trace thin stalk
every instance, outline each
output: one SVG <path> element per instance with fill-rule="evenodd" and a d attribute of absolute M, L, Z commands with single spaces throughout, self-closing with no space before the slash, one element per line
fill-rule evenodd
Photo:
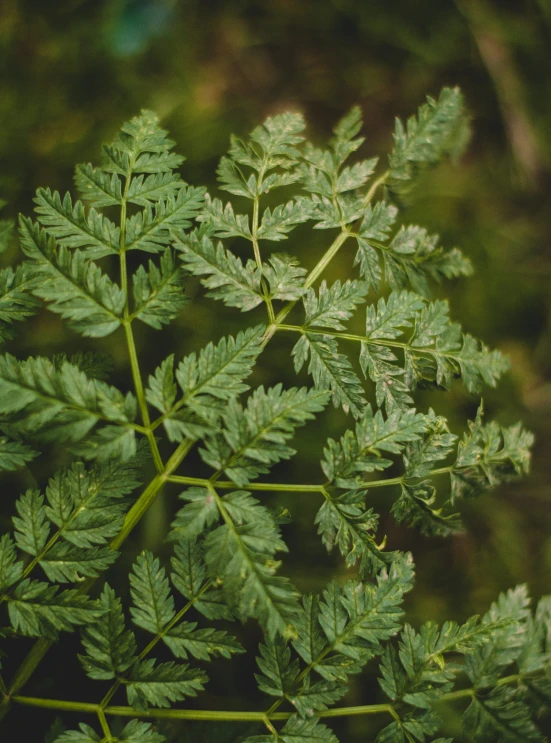
<path fill-rule="evenodd" d="M 112 743 L 113 739 L 109 726 L 106 719 L 104 711 L 100 709 L 97 714 L 104 736 L 104 740 L 107 743 Z"/>
<path fill-rule="evenodd" d="M 159 492 L 167 480 L 168 476 L 176 469 L 194 444 L 194 441 L 187 439 L 178 447 L 167 463 L 163 472 L 155 477 L 144 491 L 138 500 L 126 515 L 125 520 L 118 535 L 113 539 L 109 545 L 111 549 L 117 549 L 123 543 L 139 522 L 156 498 Z"/>
<path fill-rule="evenodd" d="M 274 329 L 285 331 L 304 334 L 303 333 L 325 335 L 329 334 L 334 337 L 339 339 L 365 343 L 369 345 L 390 347 L 391 348 L 408 349 L 413 352 L 419 354 L 426 354 L 434 357 L 455 358 L 459 358 L 459 352 L 449 351 L 442 351 L 433 348 L 415 347 L 406 342 L 402 342 L 394 340 L 380 339 L 373 339 L 363 335 L 352 334 L 333 330 L 323 330 L 311 328 L 306 328 L 296 325 L 290 325 L 279 323 Z"/>
<path fill-rule="evenodd" d="M 263 166 L 259 172 L 257 184 L 257 195 L 254 197 L 251 233 L 254 255 L 257 266 L 262 277 L 262 262 L 258 239 L 259 219 L 259 209 L 260 193 L 262 189 L 262 183 L 267 163 L 267 158 L 265 156 Z M 267 289 L 262 279 L 262 283 L 264 290 L 264 300 L 268 314 L 269 322 L 273 323 L 275 319 L 275 314 L 272 302 Z"/>
<path fill-rule="evenodd" d="M 127 210 L 127 198 L 133 164 L 131 161 L 128 173 L 125 180 L 125 184 L 121 202 L 119 255 L 121 287 L 124 293 L 125 301 L 123 312 L 123 321 L 131 369 L 138 405 L 156 468 L 159 473 L 163 471 L 163 462 L 154 436 L 151 430 L 151 421 L 144 391 L 132 327 L 132 320 L 129 307 L 129 293 L 126 256 L 126 232 Z"/>
<path fill-rule="evenodd" d="M 324 485 L 310 485 L 271 483 L 247 483 L 246 489 L 252 491 L 279 492 L 321 492 Z M 177 476 L 171 476 L 166 479 L 170 482 L 177 483 L 184 485 L 203 487 L 207 487 L 211 481 L 207 479 Z M 216 481 L 216 487 L 222 489 L 235 489 L 237 486 L 232 481 Z"/>
<path fill-rule="evenodd" d="M 304 286 L 309 288 L 329 264 L 331 260 L 335 257 L 341 247 L 349 236 L 348 231 L 343 230 L 335 239 L 321 259 L 308 276 L 305 282 Z M 267 330 L 265 337 L 266 342 L 271 338 L 297 303 L 298 300 L 294 300 L 285 305 L 275 318 Z"/>
<path fill-rule="evenodd" d="M 306 279 L 304 286 L 309 289 L 324 271 L 337 254 L 344 243 L 349 237 L 355 234 L 354 226 L 348 227 L 344 226 L 341 231 L 310 273 Z M 296 304 L 298 300 L 287 303 L 278 314 L 268 329 L 265 337 L 268 341 L 280 326 Z M 388 170 L 375 180 L 366 194 L 362 204 L 364 209 L 370 203 L 379 187 L 384 184 L 389 175 Z"/>
<path fill-rule="evenodd" d="M 180 709 L 155 709 L 141 710 L 126 706 L 108 706 L 104 708 L 99 704 L 13 695 L 12 702 L 25 706 L 62 711 L 87 713 L 99 715 L 101 711 L 107 716 L 181 720 L 223 721 L 227 722 L 238 721 L 265 722 L 265 720 L 288 720 L 295 712 L 278 712 L 274 709 L 284 700 L 278 700 L 269 712 L 248 711 L 198 710 Z M 393 704 L 382 704 L 336 707 L 316 712 L 316 717 L 329 718 L 382 714 L 391 714 L 395 719 L 399 719 Z M 471 687 L 446 693 L 438 698 L 438 702 L 452 702 L 476 696 L 477 690 Z M 526 676 L 522 674 L 516 674 L 501 678 L 495 686 L 507 686 L 522 681 Z M 527 674 L 533 678 L 544 674 Z"/>

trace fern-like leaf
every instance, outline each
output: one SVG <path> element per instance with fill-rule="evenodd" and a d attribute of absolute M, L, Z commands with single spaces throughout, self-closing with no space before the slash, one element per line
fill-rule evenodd
<path fill-rule="evenodd" d="M 86 336 L 99 337 L 110 334 L 120 326 L 125 302 L 125 292 L 119 287 L 79 250 L 70 251 L 62 244 L 57 248 L 54 239 L 48 237 L 47 233 L 27 219 L 21 217 L 21 243 L 24 253 L 30 259 L 34 278 L 33 293 L 47 302 L 50 310 L 60 315 L 69 321 L 69 326 Z"/>
<path fill-rule="evenodd" d="M 167 249 L 161 256 L 159 267 L 153 261 L 149 262 L 148 271 L 142 264 L 133 276 L 133 291 L 135 306 L 133 316 L 152 327 L 156 329 L 161 329 L 163 324 L 167 324 L 176 318 L 188 300 L 183 291 L 184 277 L 182 267 L 176 264 L 171 250 Z"/>

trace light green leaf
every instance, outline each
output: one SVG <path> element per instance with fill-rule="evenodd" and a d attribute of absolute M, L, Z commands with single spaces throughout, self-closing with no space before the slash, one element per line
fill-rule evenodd
<path fill-rule="evenodd" d="M 360 381 L 354 372 L 347 357 L 338 353 L 336 341 L 328 335 L 317 335 L 305 333 L 293 348 L 292 354 L 294 358 L 295 369 L 298 373 L 309 357 L 308 372 L 312 374 L 316 388 L 331 391 L 334 407 L 341 406 L 346 413 L 350 412 L 355 418 L 359 418 L 366 403 Z"/>
<path fill-rule="evenodd" d="M 346 325 L 342 324 L 350 319 L 356 307 L 362 303 L 369 290 L 368 283 L 349 279 L 343 284 L 337 280 L 329 289 L 324 279 L 321 283 L 317 297 L 314 289 L 310 288 L 303 300 L 305 311 L 305 320 L 304 327 L 318 327 L 331 328 L 335 330 L 344 330 Z"/>
<path fill-rule="evenodd" d="M 255 262 L 249 259 L 245 266 L 239 258 L 218 243 L 216 247 L 206 233 L 194 232 L 183 237 L 177 236 L 175 246 L 180 252 L 180 256 L 187 271 L 193 275 L 202 277 L 201 281 L 208 290 L 207 295 L 213 298 L 222 300 L 226 306 L 237 307 L 243 311 L 248 311 L 262 303 L 263 299 L 260 283 L 260 274 Z"/>
<path fill-rule="evenodd" d="M 175 372 L 182 394 L 181 400 L 176 400 L 177 388 L 175 384 L 173 368 L 173 356 L 169 357 L 157 370 L 154 377 L 149 377 L 149 387 L 146 391 L 147 400 L 165 415 L 163 423 L 170 439 L 180 441 L 185 436 L 197 438 L 212 430 L 214 425 L 224 411 L 227 401 L 247 390 L 248 386 L 243 381 L 252 371 L 255 361 L 262 349 L 265 326 L 260 325 L 238 333 L 237 338 L 230 337 L 221 339 L 217 345 L 210 343 L 197 354 L 193 353 L 183 359 Z"/>
<path fill-rule="evenodd" d="M 60 315 L 67 320 L 70 327 L 85 336 L 100 337 L 110 334 L 120 326 L 125 302 L 125 294 L 95 263 L 88 261 L 80 250 L 71 251 L 62 244 L 57 248 L 53 239 L 48 237 L 47 233 L 29 220 L 22 216 L 20 234 L 23 251 L 30 260 L 34 279 L 32 289 L 33 293 L 47 302 L 50 310 Z"/>
<path fill-rule="evenodd" d="M 308 199 L 304 197 L 298 197 L 294 200 L 277 206 L 272 210 L 268 207 L 264 211 L 258 231 L 258 238 L 263 240 L 278 241 L 286 239 L 289 232 L 293 230 L 296 226 L 309 220 L 313 214 L 312 202 Z"/>
<path fill-rule="evenodd" d="M 205 202 L 200 220 L 208 223 L 209 229 L 209 233 L 216 237 L 224 238 L 235 237 L 243 237 L 249 240 L 252 239 L 249 223 L 249 218 L 245 215 L 235 215 L 231 203 L 227 203 L 225 207 L 220 199 L 211 199 L 207 194 L 205 198 Z"/>
<path fill-rule="evenodd" d="M 184 295 L 184 273 L 182 267 L 175 263 L 173 253 L 169 247 L 161 256 L 159 267 L 153 261 L 149 261 L 148 271 L 142 264 L 133 276 L 134 311 L 132 316 L 154 328 L 160 330 L 163 324 L 168 324 L 176 318 L 189 299 Z"/>
<path fill-rule="evenodd" d="M 263 269 L 263 276 L 268 281 L 270 298 L 275 299 L 291 301 L 295 301 L 305 294 L 306 290 L 304 286 L 304 278 L 307 273 L 306 269 L 300 267 L 297 260 L 285 254 L 272 254 L 268 260 L 269 265 L 264 264 Z"/>
<path fill-rule="evenodd" d="M 178 665 L 172 662 L 160 663 L 157 666 L 154 658 L 136 662 L 132 668 L 128 678 L 125 682 L 129 705 L 136 709 L 145 710 L 149 704 L 155 707 L 170 707 L 171 703 L 181 701 L 187 697 L 195 697 L 198 691 L 202 691 L 207 680 L 207 676 L 203 671 L 190 668 L 186 665 Z"/>
<path fill-rule="evenodd" d="M 406 129 L 398 118 L 394 134 L 394 149 L 390 156 L 390 176 L 387 182 L 392 189 L 400 194 L 410 189 L 419 170 L 440 160 L 443 156 L 449 155 L 456 159 L 465 148 L 469 137 L 468 121 L 463 108 L 463 96 L 458 88 L 443 88 L 438 100 L 427 97 L 427 103 L 420 106 L 417 117 L 413 116 L 408 119 Z"/>
<path fill-rule="evenodd" d="M 151 111 L 143 109 L 140 114 L 124 124 L 111 145 L 104 146 L 102 156 L 102 168 L 106 171 L 128 176 L 134 173 L 156 173 L 169 172 L 180 165 L 185 158 L 170 152 L 175 143 L 167 137 L 167 132 L 159 127 L 159 117 Z"/>
<path fill-rule="evenodd" d="M 219 434 L 206 440 L 204 449 L 199 450 L 203 459 L 213 469 L 225 472 L 236 485 L 242 486 L 259 475 L 268 471 L 269 467 L 283 459 L 289 459 L 295 452 L 285 443 L 294 433 L 295 428 L 304 424 L 324 408 L 328 400 L 328 392 L 293 388 L 284 391 L 281 384 L 267 390 L 260 386 L 249 398 L 245 409 L 236 401 L 230 399 L 223 417 L 223 429 Z"/>
<path fill-rule="evenodd" d="M 383 453 L 400 454 L 406 446 L 420 439 L 427 429 L 429 418 L 413 409 L 402 410 L 396 409 L 385 418 L 379 409 L 374 414 L 370 405 L 365 407 L 363 415 L 356 425 L 355 431 L 348 430 L 341 438 L 339 442 L 329 439 L 324 453 L 325 457 L 321 466 L 327 478 L 338 487 L 345 489 L 361 489 L 366 482 L 364 474 L 384 469 L 390 466 L 393 462 L 383 457 Z"/>
<path fill-rule="evenodd" d="M 130 585 L 133 604 L 131 611 L 132 621 L 138 626 L 153 634 L 162 634 L 165 627 L 175 616 L 174 604 L 165 570 L 161 566 L 159 560 L 148 551 L 144 551 L 138 557 L 130 574 Z"/>
<path fill-rule="evenodd" d="M 27 490 L 16 502 L 16 508 L 19 515 L 13 518 L 15 540 L 19 549 L 33 556 L 39 555 L 48 541 L 50 527 L 48 523 L 44 506 L 44 498 L 38 490 Z"/>
<path fill-rule="evenodd" d="M 87 625 L 95 620 L 102 612 L 97 604 L 75 590 L 58 591 L 58 587 L 49 585 L 40 581 L 25 579 L 15 587 L 8 599 L 8 610 L 11 623 L 14 630 L 24 635 L 32 637 L 44 637 L 55 639 L 60 631 L 72 631 L 75 626 Z"/>
<path fill-rule="evenodd" d="M 172 523 L 171 539 L 188 539 L 197 537 L 204 533 L 212 524 L 219 520 L 220 516 L 214 496 L 207 488 L 190 488 L 179 495 L 180 499 L 188 501 L 187 505 L 180 509 Z"/>
<path fill-rule="evenodd" d="M 62 200 L 58 191 L 53 192 L 49 189 L 38 189 L 37 194 L 34 200 L 36 204 L 35 211 L 38 216 L 38 221 L 56 241 L 60 245 L 69 248 L 84 248 L 86 255 L 90 258 L 98 258 L 119 252 L 120 230 L 115 224 L 92 208 L 87 213 L 79 200 L 74 204 L 68 192 Z"/>
<path fill-rule="evenodd" d="M 102 611 L 99 620 L 86 626 L 82 633 L 82 640 L 86 655 L 80 655 L 79 658 L 88 676 L 93 679 L 104 680 L 119 678 L 132 666 L 136 659 L 136 645 L 134 634 L 125 628 L 124 617 L 120 599 L 116 597 L 115 592 L 106 583 L 99 600 Z"/>
<path fill-rule="evenodd" d="M 157 201 L 152 206 L 149 202 L 143 210 L 132 216 L 126 221 L 126 250 L 139 250 L 151 253 L 156 253 L 165 250 L 174 233 L 180 235 L 182 231 L 191 226 L 192 221 L 199 213 L 203 205 L 205 188 L 195 188 L 191 187 L 181 187 L 175 194 L 169 194 L 165 200 Z"/>
<path fill-rule="evenodd" d="M 104 172 L 102 169 L 93 167 L 90 163 L 77 165 L 75 171 L 75 183 L 83 199 L 87 200 L 96 208 L 100 208 L 108 206 L 119 205 L 122 203 L 122 190 L 121 181 L 117 174 Z"/>

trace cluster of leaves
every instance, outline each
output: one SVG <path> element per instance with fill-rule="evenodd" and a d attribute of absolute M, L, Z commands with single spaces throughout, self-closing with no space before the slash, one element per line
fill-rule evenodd
<path fill-rule="evenodd" d="M 309 743 L 337 740 L 320 718 L 346 693 L 348 680 L 374 658 L 380 658 L 381 689 L 391 702 L 364 708 L 393 716 L 377 739 L 380 743 L 424 741 L 440 727 L 439 702 L 470 697 L 464 720 L 465 733 L 473 740 L 540 740 L 533 715 L 549 703 L 550 603 L 544 598 L 532 617 L 522 587 L 502 597 L 481 620 L 402 628 L 404 594 L 413 587 L 413 558 L 377 538 L 378 516 L 365 502 L 370 487 L 397 486 L 400 492 L 390 508 L 396 519 L 433 536 L 459 530 L 458 503 L 528 471 L 532 436 L 518 424 L 508 428 L 483 420 L 482 407 L 461 440 L 433 410 L 418 413 L 413 406 L 417 386 L 449 387 L 458 376 L 471 393 L 498 382 L 507 361 L 452 323 L 446 302 L 429 300 L 430 281 L 470 274 L 470 262 L 456 249 L 446 250 L 420 226 L 395 226 L 399 210 L 390 203 L 373 199 L 386 182 L 387 200 L 406 193 L 422 169 L 460 151 L 467 130 L 459 90 L 447 88 L 404 127 L 398 121 L 389 170 L 375 180 L 376 159 L 348 162 L 363 143 L 358 107 L 339 122 L 325 151 L 305 142 L 303 117 L 287 113 L 270 118 L 245 141 L 235 138 L 217 170 L 221 189 L 252 202 L 250 215 L 183 182 L 175 169 L 183 162 L 154 115 L 147 111 L 124 125 L 113 143 L 103 148 L 101 166 L 78 165 L 75 182 L 85 203 L 43 188 L 36 193 L 36 221 L 21 217 L 20 240 L 25 262 L 0 274 L 0 339 L 9 340 L 12 325 L 39 310 L 42 301 L 80 335 L 95 339 L 119 331 L 126 339 L 134 391 L 124 392 L 109 384 L 109 360 L 92 354 L 20 360 L 7 353 L 0 357 L 0 469 L 27 467 L 43 444 L 65 447 L 72 463 L 52 477 L 44 491 L 32 488 L 15 500 L 13 530 L 0 538 L 0 629 L 2 636 L 39 638 L 10 686 L 0 676 L 1 715 L 14 703 L 37 703 L 18 692 L 58 634 L 81 628 L 83 650 L 79 661 L 90 679 L 110 683 L 98 705 L 73 702 L 71 710 L 96 713 L 102 736 L 87 724 L 59 734 L 56 743 L 160 743 L 164 739 L 144 717 L 196 695 L 208 680 L 200 664 L 244 651 L 234 636 L 203 621 L 258 621 L 265 635 L 258 656 L 258 687 L 275 701 L 265 713 L 244 713 L 244 718 L 265 723 L 267 734 L 248 738 L 249 743 Z M 197 276 L 209 296 L 244 312 L 265 305 L 268 320 L 210 344 L 178 361 L 172 353 L 143 381 L 132 333 L 137 319 L 156 330 L 174 320 L 185 306 L 185 274 Z M 327 550 L 338 549 L 353 572 L 345 583 L 331 582 L 321 596 L 302 596 L 280 571 L 279 555 L 287 551 L 281 528 L 285 520 L 252 495 L 254 490 L 315 491 L 323 500 L 315 521 Z M 121 545 L 158 494 L 172 483 L 186 486 L 166 541 L 173 547 L 169 568 L 147 550 L 136 559 L 129 578 L 131 629 L 127 625 L 121 599 L 107 582 L 90 597 L 89 591 L 117 559 Z M 328 440 L 321 464 L 326 481 L 305 486 L 255 482 L 275 465 L 296 454 L 290 443 L 295 430 L 322 412 L 330 400 L 355 420 L 339 440 Z M 292 353 L 297 374 L 306 364 L 314 387 L 259 386 L 249 392 L 248 379 L 264 346 L 282 331 L 300 335 Z M 338 231 L 324 256 L 309 274 L 291 254 L 270 252 L 267 244 L 287 239 L 295 227 L 309 220 L 316 229 Z M 356 241 L 360 279 L 315 283 L 345 241 Z M 349 356 L 339 351 L 339 343 L 360 343 L 359 366 L 374 385 L 374 408 Z M 194 446 L 211 476 L 198 478 L 178 474 L 179 464 Z M 360 305 L 366 305 L 366 335 L 348 334 L 346 324 Z M 260 208 L 265 193 L 293 188 L 301 191 L 279 205 Z M 129 279 L 126 253 L 138 250 L 152 255 Z M 106 718 L 121 711 L 134 719 L 114 738 Z M 282 703 L 292 707 L 279 731 L 270 719 Z M 399 462 L 403 474 L 384 481 L 371 477 Z M 252 257 L 243 261 L 227 241 L 245 241 Z M 298 304 L 305 314 L 300 326 L 284 322 Z M 118 257 L 117 281 L 99 262 Z M 125 689 L 127 708 L 109 706 L 119 690 Z M 473 688 L 454 692 L 454 683 L 466 674 Z M 433 481 L 446 475 L 450 482 L 440 497 Z M 149 657 L 153 650 L 173 656 L 168 661 Z M 202 713 L 206 719 L 224 719 L 224 712 Z M 0 225 L 3 246 L 11 228 Z M 143 632 L 150 640 L 138 651 Z"/>

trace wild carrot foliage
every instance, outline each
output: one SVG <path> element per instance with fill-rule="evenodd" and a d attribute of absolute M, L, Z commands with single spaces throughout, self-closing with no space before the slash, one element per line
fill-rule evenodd
<path fill-rule="evenodd" d="M 461 382 L 475 395 L 507 371 L 507 359 L 461 329 L 444 300 L 430 299 L 433 282 L 471 274 L 471 262 L 457 249 L 448 250 L 422 227 L 402 224 L 397 207 L 425 168 L 461 153 L 469 136 L 460 91 L 446 88 L 404 124 L 397 120 L 388 168 L 353 156 L 362 144 L 360 110 L 354 107 L 337 125 L 326 150 L 305 142 L 303 117 L 295 112 L 273 116 L 244 140 L 234 137 L 218 168 L 219 188 L 237 198 L 226 202 L 184 182 L 177 171 L 183 160 L 153 113 L 145 111 L 127 123 L 102 153 L 100 166 L 78 165 L 74 181 L 82 201 L 41 187 L 36 194 L 35 220 L 20 217 L 19 238 L 24 261 L 0 273 L 0 333 L 4 342 L 44 304 L 78 334 L 96 339 L 117 332 L 127 345 L 129 372 L 126 390 L 110 385 L 108 359 L 89 353 L 18 359 L 7 353 L 0 357 L 0 468 L 8 471 L 27 466 L 47 444 L 66 449 L 68 466 L 52 474 L 45 487 L 29 489 L 13 501 L 13 529 L 0 538 L 0 629 L 6 651 L 29 641 L 28 653 L 13 677 L 0 679 L 3 716 L 14 704 L 63 711 L 67 729 L 56 736 L 57 743 L 162 743 L 158 720 L 249 721 L 259 727 L 246 743 L 336 742 L 331 717 L 380 715 L 378 743 L 437 740 L 443 703 L 463 703 L 466 741 L 542 741 L 535 720 L 550 703 L 551 598 L 543 598 L 532 610 L 525 586 L 501 594 L 483 617 L 438 625 L 431 620 L 417 629 L 404 622 L 403 596 L 413 588 L 414 558 L 386 543 L 368 499 L 371 489 L 388 487 L 393 517 L 429 535 L 445 536 L 461 529 L 461 502 L 528 471 L 532 436 L 519 424 L 506 428 L 484 418 L 482 408 L 460 436 L 451 432 L 444 416 L 414 407 L 417 387 L 447 388 Z M 143 369 L 133 336 L 137 322 L 159 331 L 187 309 L 186 276 L 197 276 L 209 297 L 244 313 L 264 306 L 264 323 L 243 323 L 243 330 L 179 359 L 172 353 L 155 369 Z M 320 498 L 314 526 L 328 551 L 339 551 L 350 573 L 346 581 L 330 580 L 321 595 L 300 595 L 285 574 L 285 518 L 270 507 L 271 492 Z M 265 706 L 238 711 L 200 709 L 210 659 L 248 652 L 232 634 L 232 623 L 258 622 L 264 638 L 257 651 L 257 685 L 266 696 Z M 85 700 L 28 697 L 24 688 L 46 653 L 60 653 L 67 632 L 81 633 L 81 672 L 97 682 L 96 697 Z M 348 431 L 328 441 L 309 483 L 280 483 L 266 477 L 274 465 L 293 456 L 294 429 L 323 414 L 329 404 L 342 408 L 349 418 Z M 173 498 L 179 487 L 181 505 L 165 538 L 173 556 L 166 561 L 146 550 L 134 561 L 122 599 L 108 581 L 123 544 L 157 497 Z M 249 376 L 267 344 L 277 344 L 283 334 L 294 339 L 293 355 L 280 361 L 310 375 L 308 387 L 250 387 Z M 303 223 L 309 223 L 326 249 L 309 272 L 294 255 L 273 249 Z M 379 670 L 380 698 L 353 708 L 344 701 L 349 680 L 368 666 Z M 326 270 L 345 242 L 355 244 L 354 279 L 330 281 Z M 196 447 L 209 476 L 199 477 L 186 465 L 186 456 Z M 366 316 L 362 334 L 348 332 L 353 313 Z M 284 195 L 278 205 L 265 206 L 265 195 L 275 191 Z M 128 259 L 135 250 L 143 259 L 132 273 Z M 10 224 L 0 224 L 2 246 L 9 240 Z M 400 467 L 399 477 L 383 476 L 390 466 Z"/>

